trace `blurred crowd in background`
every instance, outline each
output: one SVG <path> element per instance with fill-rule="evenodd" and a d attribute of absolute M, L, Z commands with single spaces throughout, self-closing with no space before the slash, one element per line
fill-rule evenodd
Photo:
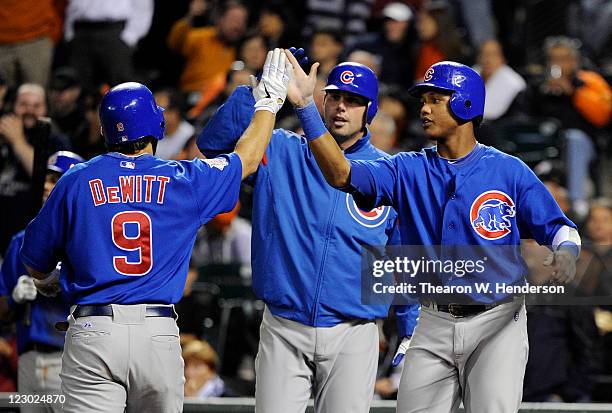
<path fill-rule="evenodd" d="M 264 0 L 253 2 L 198 0 L 4 0 L 0 14 L 0 252 L 30 219 L 32 162 L 42 116 L 53 120 L 48 153 L 67 148 L 88 159 L 105 151 L 96 109 L 104 92 L 117 83 L 138 80 L 151 88 L 159 105 L 165 108 L 166 136 L 158 145 L 157 156 L 167 159 L 191 159 L 202 156 L 194 143 L 203 126 L 238 85 L 249 84 L 249 75 L 260 75 L 268 49 L 276 47 L 304 46 L 311 60 L 320 63 L 316 104 L 321 108 L 327 74 L 338 63 L 349 60 L 372 67 L 380 82 L 379 111 L 371 126 L 373 144 L 390 153 L 429 146 L 420 126 L 418 101 L 407 96 L 408 88 L 423 77 L 429 65 L 447 59 L 471 65 L 485 78 L 487 95 L 483 125 L 476 132 L 479 141 L 520 157 L 542 178 L 564 211 L 578 224 L 584 242 L 577 279 L 571 287 L 573 294 L 602 297 L 600 306 L 536 306 L 529 309 L 530 356 L 525 381 L 524 401 L 612 401 L 612 300 L 612 258 L 612 90 L 612 1 L 608 0 L 403 0 Z M 185 357 L 186 397 L 254 394 L 254 361 L 263 306 L 253 295 L 250 286 L 251 189 L 245 184 L 237 208 L 214 219 L 199 232 L 183 300 L 177 305 Z M 381 344 L 380 371 L 375 390 L 379 398 L 394 398 L 400 373 L 389 366 L 398 341 L 391 313 L 389 320 L 380 320 Z M 0 391 L 15 391 L 17 359 L 13 323 L 7 318 L 0 341 Z M 290 107 L 284 107 L 277 119 L 277 126 L 297 131 L 301 128 Z M 534 272 L 543 271 L 535 263 L 529 267 Z"/>

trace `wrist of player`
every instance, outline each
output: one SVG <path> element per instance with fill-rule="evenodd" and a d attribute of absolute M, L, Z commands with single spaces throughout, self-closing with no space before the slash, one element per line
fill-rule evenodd
<path fill-rule="evenodd" d="M 327 130 L 326 129 L 323 121 L 313 100 L 311 100 L 305 107 L 296 107 L 295 112 L 301 123 L 306 138 L 309 142 L 318 138 L 325 134 Z"/>
<path fill-rule="evenodd" d="M 55 269 L 46 277 L 42 279 L 33 279 L 35 285 L 38 292 L 47 297 L 53 297 L 57 295 L 61 290 L 59 282 L 59 277 L 60 273 L 59 270 Z"/>
<path fill-rule="evenodd" d="M 278 99 L 272 97 L 264 98 L 257 100 L 254 106 L 255 108 L 255 112 L 262 110 L 268 111 L 272 113 L 272 114 L 276 114 L 280 109 L 282 107 L 282 103 L 279 103 Z"/>
<path fill-rule="evenodd" d="M 307 96 L 302 96 L 291 102 L 295 110 L 296 109 L 302 109 L 311 104 L 311 103 L 314 104 L 314 100 L 313 95 L 309 95 Z"/>

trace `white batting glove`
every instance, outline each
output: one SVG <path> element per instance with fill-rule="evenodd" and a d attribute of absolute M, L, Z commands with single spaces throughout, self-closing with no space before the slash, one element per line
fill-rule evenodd
<path fill-rule="evenodd" d="M 49 273 L 47 277 L 41 280 L 33 279 L 36 288 L 39 293 L 46 297 L 54 297 L 58 295 L 61 291 L 61 287 L 59 281 L 60 273 L 59 266 L 55 269 Z"/>
<path fill-rule="evenodd" d="M 405 354 L 409 347 L 411 341 L 411 337 L 404 337 L 401 342 L 395 355 L 392 362 L 392 367 L 396 367 L 397 366 L 401 363 L 405 356 Z"/>
<path fill-rule="evenodd" d="M 277 48 L 273 51 L 269 51 L 266 58 L 261 79 L 258 84 L 256 77 L 251 76 L 251 84 L 255 101 L 255 111 L 266 110 L 276 114 L 280 109 L 286 99 L 288 85 L 293 73 L 293 67 L 287 59 L 282 49 Z"/>
<path fill-rule="evenodd" d="M 18 304 L 22 304 L 27 301 L 31 301 L 35 300 L 37 295 L 37 290 L 33 278 L 27 275 L 21 275 L 18 279 L 15 287 L 12 292 L 12 298 L 14 302 Z"/>

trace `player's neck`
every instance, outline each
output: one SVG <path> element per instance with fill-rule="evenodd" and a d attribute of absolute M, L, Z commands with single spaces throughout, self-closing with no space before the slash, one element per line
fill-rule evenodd
<path fill-rule="evenodd" d="M 365 136 L 365 131 L 361 130 L 346 140 L 341 142 L 338 142 L 338 144 L 342 150 L 346 150 L 352 146 L 359 140 L 363 137 Z"/>
<path fill-rule="evenodd" d="M 471 129 L 467 130 L 462 128 L 458 128 L 455 134 L 449 136 L 445 139 L 437 140 L 437 152 L 439 156 L 450 160 L 462 158 L 467 155 L 473 150 L 477 143 L 476 139 Z"/>
<path fill-rule="evenodd" d="M 144 154 L 149 154 L 153 155 L 154 153 L 152 144 L 149 144 L 144 148 L 135 153 L 131 154 L 123 154 L 126 156 L 133 157 L 137 157 Z"/>

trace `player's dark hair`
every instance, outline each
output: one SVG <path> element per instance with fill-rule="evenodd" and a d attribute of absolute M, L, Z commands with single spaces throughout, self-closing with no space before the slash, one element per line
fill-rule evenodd
<path fill-rule="evenodd" d="M 155 154 L 156 149 L 157 145 L 157 139 L 152 136 L 146 136 L 137 140 L 136 140 L 118 144 L 106 144 L 106 147 L 109 152 L 116 152 L 127 155 L 132 155 L 137 153 L 147 147 L 149 143 L 153 145 L 153 153 Z"/>

